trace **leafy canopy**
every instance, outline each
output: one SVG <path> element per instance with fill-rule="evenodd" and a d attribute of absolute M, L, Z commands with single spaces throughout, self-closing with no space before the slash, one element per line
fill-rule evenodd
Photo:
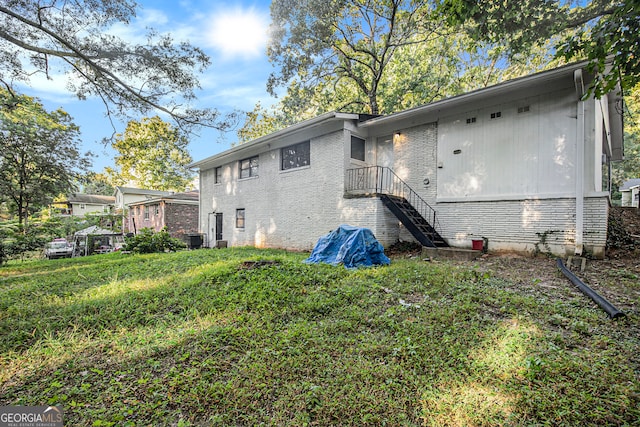
<path fill-rule="evenodd" d="M 165 190 L 184 191 L 192 178 L 192 173 L 185 167 L 193 161 L 187 150 L 188 141 L 180 131 L 158 117 L 158 115 L 150 118 L 145 118 L 140 121 L 130 121 L 125 130 L 124 134 L 118 134 L 112 145 L 118 154 L 114 157 L 117 170 L 107 168 L 107 172 L 112 176 L 112 182 L 120 185 L 131 182 L 141 188 L 159 190 Z"/>
<path fill-rule="evenodd" d="M 47 205 L 57 194 L 69 192 L 74 189 L 83 172 L 89 168 L 91 163 L 90 154 L 80 154 L 79 130 L 67 113 L 61 109 L 49 112 L 33 97 L 12 94 L 4 90 L 0 90 L 0 192 L 17 212 L 20 224 L 25 224 L 30 212 Z"/>
<path fill-rule="evenodd" d="M 612 90 L 620 79 L 623 86 L 628 89 L 640 82 L 640 58 L 638 54 L 638 36 L 640 32 L 640 3 L 636 0 L 593 0 L 576 4 L 567 1 L 549 0 L 524 0 L 516 2 L 507 2 L 499 0 L 488 0 L 480 2 L 469 0 L 440 0 L 439 10 L 451 25 L 462 25 L 469 35 L 476 40 L 504 46 L 512 53 L 527 53 L 533 46 L 554 39 L 557 56 L 568 60 L 589 60 L 589 68 L 602 74 L 590 89 L 597 97 Z"/>
<path fill-rule="evenodd" d="M 187 129 L 194 125 L 204 125 L 224 129 L 230 124 L 215 110 L 192 108 L 188 106 L 196 98 L 195 91 L 200 87 L 196 75 L 210 65 L 210 59 L 202 50 L 187 43 L 174 41 L 171 36 L 149 29 L 144 43 L 132 43 L 113 34 L 109 29 L 118 24 L 128 25 L 135 18 L 138 5 L 131 0 L 6 0 L 0 3 L 0 81 L 9 89 L 17 82 L 29 82 L 35 74 L 44 74 L 49 78 L 62 71 L 67 74 L 67 87 L 81 99 L 96 97 L 104 101 L 107 116 L 129 117 L 132 112 L 146 113 L 152 110 L 165 112 L 182 128 Z"/>
<path fill-rule="evenodd" d="M 386 70 L 396 51 L 404 46 L 429 41 L 437 38 L 442 28 L 441 23 L 433 20 L 429 13 L 429 1 L 387 0 L 310 0 L 301 3 L 293 0 L 274 0 L 271 7 L 272 23 L 272 41 L 268 48 L 270 61 L 280 69 L 272 74 L 268 82 L 268 89 L 274 94 L 277 87 L 288 85 L 293 77 L 297 78 L 301 89 L 310 90 L 318 84 L 323 84 L 330 75 L 334 83 L 344 80 L 355 86 L 360 96 L 351 100 L 353 104 L 363 103 L 371 114 L 379 114 L 378 91 Z"/>

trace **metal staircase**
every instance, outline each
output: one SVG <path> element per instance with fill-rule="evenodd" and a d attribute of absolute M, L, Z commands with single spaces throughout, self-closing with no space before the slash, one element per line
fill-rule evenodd
<path fill-rule="evenodd" d="M 378 197 L 389 210 L 393 213 L 421 245 L 428 247 L 445 247 L 449 246 L 436 229 L 438 225 L 436 217 L 436 211 L 407 184 L 394 173 L 390 168 L 377 166 L 346 170 L 345 194 L 352 197 Z"/>

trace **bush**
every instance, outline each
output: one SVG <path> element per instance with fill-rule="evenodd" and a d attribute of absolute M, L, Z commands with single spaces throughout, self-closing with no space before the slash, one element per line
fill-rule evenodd
<path fill-rule="evenodd" d="M 125 250 L 135 253 L 144 253 L 167 252 L 165 251 L 173 252 L 186 247 L 186 244 L 180 240 L 170 236 L 165 227 L 160 232 L 155 232 L 149 228 L 144 228 L 140 230 L 139 234 L 125 238 Z"/>

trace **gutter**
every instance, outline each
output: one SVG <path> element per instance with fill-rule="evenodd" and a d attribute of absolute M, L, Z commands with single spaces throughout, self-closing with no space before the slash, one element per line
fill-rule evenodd
<path fill-rule="evenodd" d="M 319 125 L 325 122 L 336 120 L 359 120 L 360 114 L 344 113 L 333 111 L 293 125 L 281 130 L 239 145 L 223 152 L 196 162 L 187 165 L 187 169 L 201 169 L 210 162 L 218 161 L 244 151 L 250 150 L 258 145 L 265 144 L 273 140 L 281 138 Z"/>
<path fill-rule="evenodd" d="M 584 196 L 585 148 L 585 102 L 583 99 L 585 92 L 582 68 L 574 70 L 574 80 L 576 91 L 578 97 L 577 106 L 576 139 L 576 166 L 575 195 L 576 199 L 575 238 L 575 255 L 582 255 L 584 248 Z"/>
<path fill-rule="evenodd" d="M 499 95 L 502 93 L 508 93 L 530 82 L 544 82 L 550 80 L 554 80 L 560 77 L 570 75 L 572 69 L 576 71 L 582 69 L 589 61 L 582 61 L 582 62 L 570 64 L 565 66 L 513 79 L 484 88 L 479 89 L 459 95 L 447 98 L 400 112 L 371 119 L 359 124 L 358 128 L 365 128 L 387 124 L 406 119 L 410 119 L 423 114 L 456 105 L 465 103 L 470 99 L 474 99 L 481 95 L 486 96 Z"/>

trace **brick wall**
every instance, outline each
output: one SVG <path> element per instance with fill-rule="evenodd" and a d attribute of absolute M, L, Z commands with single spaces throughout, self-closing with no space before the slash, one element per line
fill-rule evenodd
<path fill-rule="evenodd" d="M 280 170 L 280 149 L 273 149 L 259 155 L 258 176 L 239 180 L 237 160 L 222 166 L 222 183 L 214 184 L 214 168 L 201 172 L 201 196 L 203 211 L 200 216 L 201 230 L 213 229 L 213 215 L 209 216 L 207 209 L 223 214 L 223 239 L 233 246 L 275 247 L 302 250 L 312 249 L 318 238 L 341 224 L 343 219 L 339 212 L 344 207 L 343 191 L 345 143 L 349 132 L 341 130 L 310 140 L 310 166 L 284 171 Z M 235 228 L 236 209 L 245 209 L 245 229 Z"/>
<path fill-rule="evenodd" d="M 198 233 L 198 220 L 199 210 L 198 205 L 183 204 L 175 203 L 168 203 L 166 202 L 163 204 L 164 208 L 164 220 L 167 230 L 172 237 L 181 238 L 185 235 Z"/>

